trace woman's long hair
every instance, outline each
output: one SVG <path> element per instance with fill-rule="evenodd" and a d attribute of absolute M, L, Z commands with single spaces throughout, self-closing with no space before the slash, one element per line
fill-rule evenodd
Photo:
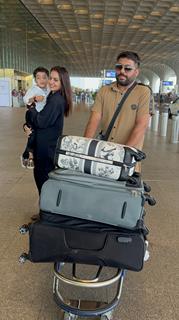
<path fill-rule="evenodd" d="M 60 89 L 62 96 L 65 98 L 66 102 L 65 114 L 66 118 L 72 111 L 72 91 L 71 87 L 69 74 L 65 67 L 56 66 L 51 68 L 50 72 L 54 71 L 58 72 L 61 83 L 61 91 Z"/>

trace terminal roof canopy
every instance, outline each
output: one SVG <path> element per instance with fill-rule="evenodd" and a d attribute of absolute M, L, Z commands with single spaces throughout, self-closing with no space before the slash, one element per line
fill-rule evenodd
<path fill-rule="evenodd" d="M 179 1 L 169 0 L 91 0 L 21 0 L 23 4 L 42 26 L 43 30 L 53 41 L 56 45 L 59 64 L 66 66 L 72 75 L 89 76 L 100 76 L 103 69 L 113 69 L 117 55 L 122 51 L 129 50 L 137 52 L 140 56 L 143 62 L 142 66 L 148 69 L 157 71 L 157 65 L 166 65 L 173 69 L 177 68 L 179 57 Z M 12 0 L 9 0 L 9 11 L 12 11 L 11 4 Z M 28 37 L 34 36 L 29 32 Z M 16 15 L 16 11 L 13 11 L 12 15 Z M 43 33 L 40 37 L 44 38 Z"/>

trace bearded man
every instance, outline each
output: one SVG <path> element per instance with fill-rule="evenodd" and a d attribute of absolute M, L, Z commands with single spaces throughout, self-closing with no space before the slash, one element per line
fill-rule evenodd
<path fill-rule="evenodd" d="M 100 124 L 103 133 L 105 133 L 116 109 L 121 99 L 127 90 L 132 86 L 139 74 L 140 60 L 138 53 L 127 51 L 119 54 L 117 58 L 117 62 L 115 66 L 116 76 L 116 81 L 109 85 L 103 86 L 99 91 L 97 95 L 93 106 L 91 110 L 91 114 L 85 130 L 84 136 L 90 138 L 94 138 L 97 130 Z M 147 86 L 142 86 L 137 84 L 130 93 L 124 103 L 110 133 L 108 140 L 109 141 L 130 146 L 135 147 L 141 150 L 143 146 L 145 132 L 149 122 L 150 116 L 149 108 L 151 92 Z M 140 171 L 140 168 L 136 168 L 136 171 Z"/>

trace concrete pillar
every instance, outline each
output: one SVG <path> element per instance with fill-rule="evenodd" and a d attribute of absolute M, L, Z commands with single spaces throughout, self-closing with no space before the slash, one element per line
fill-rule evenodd
<path fill-rule="evenodd" d="M 172 124 L 171 139 L 171 143 L 178 143 L 179 129 L 179 115 L 177 116 L 173 115 L 172 118 Z"/>

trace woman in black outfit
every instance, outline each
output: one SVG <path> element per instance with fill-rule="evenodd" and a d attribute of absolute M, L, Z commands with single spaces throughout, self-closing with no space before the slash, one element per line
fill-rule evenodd
<path fill-rule="evenodd" d="M 54 163 L 54 157 L 57 140 L 60 135 L 62 135 L 64 120 L 64 116 L 68 116 L 72 109 L 72 94 L 69 75 L 66 69 L 63 67 L 56 66 L 51 69 L 50 73 L 49 84 L 51 91 L 47 97 L 47 101 L 45 106 L 41 112 L 37 112 L 35 108 L 29 109 L 32 114 L 33 123 L 35 130 L 34 155 L 34 176 L 37 188 L 40 194 L 43 183 L 48 179 L 48 173 L 55 168 Z M 30 133 L 26 127 L 26 133 Z"/>

